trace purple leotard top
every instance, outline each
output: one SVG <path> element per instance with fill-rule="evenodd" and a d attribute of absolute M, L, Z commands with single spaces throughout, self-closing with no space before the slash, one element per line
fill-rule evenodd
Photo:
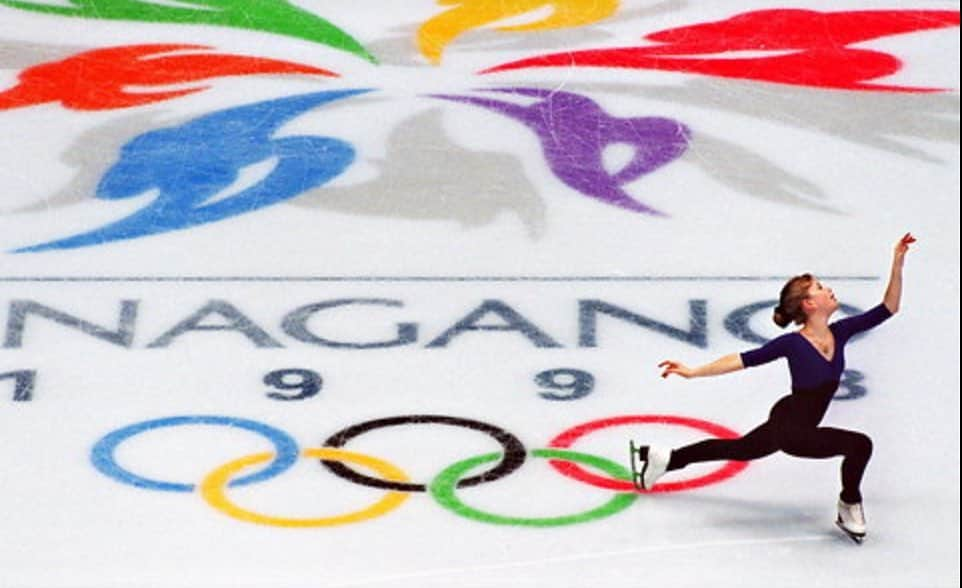
<path fill-rule="evenodd" d="M 782 335 L 755 349 L 741 353 L 742 364 L 747 368 L 767 363 L 779 358 L 784 357 L 788 359 L 793 391 L 820 389 L 829 386 L 834 392 L 845 366 L 844 359 L 844 346 L 852 336 L 877 326 L 893 315 L 883 303 L 861 314 L 839 320 L 829 325 L 835 341 L 834 356 L 829 360 L 824 357 L 807 338 L 798 332 L 794 332 Z"/>

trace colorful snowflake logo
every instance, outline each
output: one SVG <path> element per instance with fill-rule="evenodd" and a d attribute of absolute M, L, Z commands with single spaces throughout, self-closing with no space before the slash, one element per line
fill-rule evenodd
<path fill-rule="evenodd" d="M 569 191 L 637 215 L 666 216 L 666 212 L 642 201 L 625 187 L 695 151 L 710 176 L 745 193 L 792 205 L 831 211 L 811 184 L 754 153 L 669 116 L 614 114 L 574 84 L 552 87 L 517 82 L 519 72 L 579 71 L 586 68 L 675 72 L 691 76 L 688 85 L 657 86 L 629 77 L 605 90 L 740 111 L 747 107 L 718 94 L 703 80 L 725 78 L 768 87 L 766 108 L 745 114 L 775 119 L 796 117 L 823 132 L 885 150 L 919 155 L 890 135 L 925 133 L 921 120 L 940 115 L 941 102 L 916 103 L 883 121 L 839 127 L 839 117 L 856 119 L 866 97 L 891 104 L 939 94 L 945 89 L 876 82 L 901 70 L 899 58 L 864 43 L 893 35 L 959 26 L 959 12 L 942 10 L 816 11 L 784 8 L 754 11 L 644 34 L 627 46 L 611 47 L 602 25 L 623 10 L 618 0 L 511 0 L 438 0 L 442 10 L 412 31 L 402 31 L 399 38 L 362 43 L 337 22 L 282 0 L 181 0 L 158 3 L 141 0 L 72 0 L 56 5 L 27 0 L 0 0 L 0 7 L 67 18 L 224 27 L 286 36 L 345 53 L 375 69 L 385 59 L 397 59 L 398 40 L 417 52 L 423 67 L 443 67 L 445 53 L 470 40 L 498 48 L 519 38 L 527 57 L 485 67 L 475 73 L 475 89 L 422 94 L 424 101 L 463 105 L 511 120 L 532 132 L 540 145 L 545 169 Z M 516 208 L 533 236 L 539 234 L 544 221 L 537 193 L 516 161 L 504 154 L 473 152 L 437 139 L 443 135 L 436 111 L 423 112 L 403 122 L 388 139 L 387 156 L 377 163 L 380 176 L 354 189 L 329 184 L 366 156 L 350 140 L 321 134 L 283 135 L 280 127 L 319 108 L 350 117 L 350 105 L 379 93 L 375 87 L 318 90 L 237 105 L 131 135 L 127 126 L 106 171 L 102 160 L 79 148 L 77 180 L 65 192 L 51 196 L 43 205 L 51 209 L 91 195 L 109 201 L 154 194 L 143 206 L 123 217 L 90 230 L 15 250 L 20 253 L 78 248 L 155 235 L 231 218 L 285 202 L 364 214 L 398 214 L 418 218 L 454 218 L 466 224 L 481 224 L 503 205 Z M 6 56 L 39 55 L 37 60 L 22 67 L 14 86 L 0 89 L 0 114 L 51 103 L 77 112 L 134 109 L 203 92 L 212 79 L 230 76 L 285 75 L 326 83 L 341 74 L 316 64 L 228 53 L 203 44 L 163 43 L 96 48 L 50 58 L 53 48 L 0 43 L 0 66 Z M 423 141 L 425 132 L 448 159 L 463 159 L 452 179 L 445 165 L 412 163 L 406 141 Z M 542 42 L 559 29 L 584 31 L 580 47 L 557 47 L 555 52 L 534 51 L 524 40 L 537 33 Z M 460 182 L 476 192 L 474 198 L 445 199 L 428 193 L 440 182 Z M 269 168 L 254 182 L 232 191 L 243 169 L 269 162 Z M 615 169 L 604 160 L 607 148 L 616 145 L 630 147 L 630 155 Z M 499 24 L 525 17 L 524 24 Z M 830 104 L 831 118 L 819 109 Z"/>

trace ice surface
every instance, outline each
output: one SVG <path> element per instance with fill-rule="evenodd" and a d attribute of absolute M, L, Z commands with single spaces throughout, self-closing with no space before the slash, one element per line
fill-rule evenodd
<path fill-rule="evenodd" d="M 4 330 L 0 361 L 0 587 L 359 586 L 959 586 L 959 2 L 834 2 L 829 14 L 819 1 L 785 5 L 755 0 L 698 5 L 671 1 L 359 2 L 165 2 L 78 0 L 50 3 L 0 1 L 0 325 Z M 776 453 L 715 484 L 641 496 L 611 516 L 570 525 L 519 524 L 587 512 L 625 497 L 562 475 L 537 451 L 579 424 L 623 418 L 578 438 L 570 449 L 627 467 L 627 439 L 677 445 L 703 438 L 693 419 L 744 433 L 763 421 L 790 384 L 782 363 L 705 380 L 660 379 L 656 363 L 670 357 L 698 365 L 778 335 L 769 314 L 784 277 L 809 270 L 833 287 L 849 313 L 878 304 L 886 286 L 892 245 L 907 230 L 920 239 L 907 258 L 902 312 L 847 348 L 847 381 L 824 423 L 869 433 L 876 445 L 863 485 L 869 537 L 857 547 L 833 526 L 839 460 L 802 460 Z M 501 479 L 453 491 L 464 508 L 499 514 L 504 525 L 462 517 L 425 492 L 390 492 L 343 479 L 303 456 L 280 476 L 219 492 L 211 474 L 235 463 L 237 478 L 258 472 L 235 460 L 274 451 L 279 440 L 330 451 L 338 431 L 392 416 L 404 420 L 341 438 L 360 474 L 396 466 L 414 483 L 429 484 L 458 462 L 499 451 L 511 435 L 530 453 L 521 466 Z M 583 51 L 654 45 L 691 43 L 638 69 L 576 63 Z M 386 504 L 366 520 L 326 527 L 290 528 L 232 518 L 209 502 L 279 519 L 325 518 Z M 149 428 L 102 453 L 108 433 L 162 418 L 207 421 Z M 106 459 L 140 478 L 186 485 L 181 493 L 125 483 L 104 473 Z M 781 47 L 780 25 L 803 31 L 802 18 L 820 19 L 834 44 L 815 34 Z M 481 73 L 500 65 L 560 53 L 572 56 L 568 65 Z M 709 476 L 725 464 L 702 464 L 664 477 L 668 484 Z M 645 36 L 715 22 L 677 39 Z M 745 29 L 732 28 L 730 18 L 751 13 Z M 808 62 L 770 60 L 803 54 Z M 737 75 L 719 75 L 722 59 Z"/>

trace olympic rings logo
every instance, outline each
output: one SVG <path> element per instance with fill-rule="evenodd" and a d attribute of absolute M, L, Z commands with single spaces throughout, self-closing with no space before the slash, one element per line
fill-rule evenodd
<path fill-rule="evenodd" d="M 332 435 L 321 446 L 301 449 L 296 441 L 284 431 L 260 422 L 236 417 L 208 415 L 188 415 L 149 420 L 126 426 L 109 433 L 96 442 L 91 452 L 92 464 L 103 474 L 118 482 L 148 490 L 188 493 L 197 492 L 209 506 L 235 519 L 263 525 L 286 527 L 327 527 L 359 522 L 379 517 L 397 508 L 415 493 L 426 493 L 445 509 L 465 518 L 492 524 L 537 527 L 553 527 L 587 522 L 611 516 L 629 507 L 641 493 L 634 488 L 628 468 L 606 458 L 573 450 L 572 446 L 584 437 L 602 429 L 626 425 L 659 424 L 685 427 L 723 439 L 739 437 L 738 433 L 717 424 L 693 418 L 668 415 L 626 415 L 595 420 L 574 426 L 555 436 L 544 448 L 528 451 L 516 436 L 497 426 L 471 419 L 442 415 L 407 415 L 371 420 L 343 429 Z M 271 442 L 275 451 L 244 456 L 217 467 L 196 484 L 153 479 L 135 473 L 118 464 L 117 449 L 128 440 L 148 431 L 187 425 L 203 425 L 235 428 L 257 434 Z M 229 488 L 265 482 L 280 475 L 293 466 L 299 458 L 316 459 L 331 473 L 355 484 L 385 490 L 384 495 L 372 504 L 359 510 L 333 516 L 312 518 L 292 518 L 254 512 L 235 503 L 228 495 Z M 491 513 L 469 505 L 459 497 L 457 489 L 489 483 L 505 477 L 520 468 L 530 458 L 545 459 L 560 474 L 589 485 L 615 491 L 615 495 L 599 506 L 580 512 L 549 517 L 521 517 Z M 413 482 L 401 468 L 380 458 L 346 449 L 351 440 L 372 430 L 412 424 L 436 424 L 463 428 L 490 436 L 501 446 L 502 451 L 469 457 L 445 467 L 428 483 Z M 747 462 L 726 462 L 714 471 L 696 478 L 656 485 L 649 493 L 672 492 L 706 486 L 735 476 L 747 466 Z M 350 466 L 360 467 L 376 475 L 361 474 Z"/>

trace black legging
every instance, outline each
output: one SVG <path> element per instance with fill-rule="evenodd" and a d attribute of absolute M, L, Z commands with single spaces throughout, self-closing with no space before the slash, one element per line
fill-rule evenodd
<path fill-rule="evenodd" d="M 818 426 L 838 383 L 815 390 L 797 391 L 779 400 L 771 410 L 769 420 L 738 439 L 710 439 L 673 450 L 667 470 L 680 469 L 692 463 L 719 460 L 749 461 L 769 455 L 779 450 L 796 457 L 821 458 L 844 456 L 841 468 L 842 490 L 841 499 L 848 503 L 861 503 L 860 482 L 872 452 L 872 440 L 862 433 L 835 428 Z"/>

